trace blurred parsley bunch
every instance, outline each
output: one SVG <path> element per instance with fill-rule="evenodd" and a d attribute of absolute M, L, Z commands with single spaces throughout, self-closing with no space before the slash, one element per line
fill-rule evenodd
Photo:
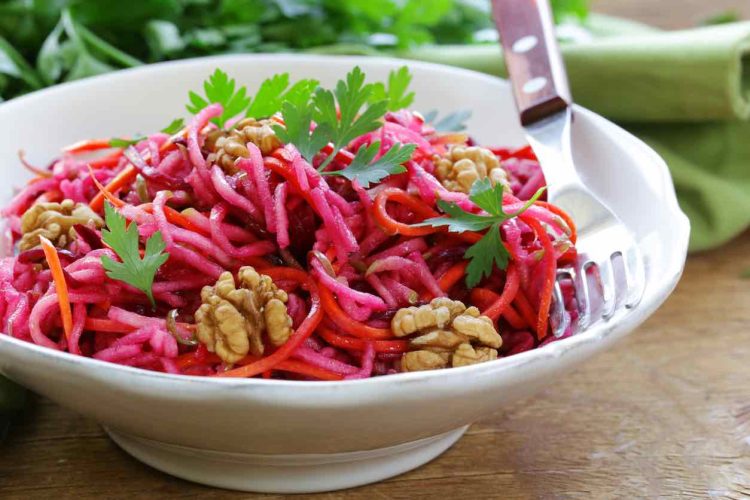
<path fill-rule="evenodd" d="M 107 2 L 100 0 L 0 0 L 0 100 L 50 85 L 151 62 L 213 54 L 288 51 L 343 44 L 371 47 L 377 49 L 405 48 L 426 43 L 449 44 L 466 44 L 492 40 L 493 34 L 488 0 L 144 0 L 130 2 Z M 586 16 L 588 0 L 552 0 L 557 21 L 567 18 L 582 19 Z"/>

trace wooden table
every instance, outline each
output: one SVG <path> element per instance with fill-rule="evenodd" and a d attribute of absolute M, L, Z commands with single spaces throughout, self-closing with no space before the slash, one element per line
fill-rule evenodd
<path fill-rule="evenodd" d="M 455 446 L 430 464 L 380 484 L 310 498 L 344 499 L 395 498 L 640 498 L 645 497 L 750 498 L 750 355 L 748 332 L 750 325 L 750 280 L 741 278 L 741 270 L 750 269 L 750 232 L 723 249 L 691 257 L 679 288 L 658 313 L 629 338 L 534 398 L 475 424 Z M 169 477 L 135 461 L 115 446 L 95 423 L 44 400 L 37 400 L 0 449 L 0 498 L 155 498 L 159 497 L 244 498 L 249 496 L 207 488 Z M 745 0 L 707 2 L 687 0 L 604 0 L 595 3 L 604 11 L 636 17 L 666 26 L 683 26 L 722 7 L 750 8 Z"/>

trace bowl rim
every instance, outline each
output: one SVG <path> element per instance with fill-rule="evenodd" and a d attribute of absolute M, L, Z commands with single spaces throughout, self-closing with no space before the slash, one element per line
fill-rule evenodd
<path fill-rule="evenodd" d="M 650 159 L 652 175 L 660 177 L 661 185 L 668 186 L 661 201 L 673 216 L 679 238 L 674 246 L 679 259 L 675 259 L 668 279 L 646 286 L 654 302 L 647 308 L 641 304 L 627 312 L 621 312 L 606 322 L 597 324 L 583 332 L 525 352 L 483 363 L 450 369 L 400 373 L 384 376 L 338 381 L 317 381 L 269 380 L 258 378 L 233 378 L 172 374 L 122 365 L 51 349 L 0 333 L 0 346 L 7 344 L 67 365 L 83 365 L 94 369 L 99 368 L 127 376 L 175 383 L 208 384 L 217 388 L 270 387 L 302 389 L 341 387 L 354 388 L 396 383 L 418 382 L 449 377 L 480 375 L 490 372 L 506 371 L 527 364 L 538 363 L 557 358 L 581 346 L 605 341 L 615 333 L 619 321 L 629 318 L 632 326 L 615 337 L 623 337 L 647 318 L 664 302 L 676 285 L 681 275 L 687 253 L 690 226 L 688 218 L 679 207 L 670 174 L 665 162 L 653 149 L 638 138 L 592 111 L 574 104 L 574 113 L 585 117 L 606 135 L 620 142 L 627 142 Z M 299 54 L 232 54 L 193 58 L 151 64 L 61 84 L 24 95 L 0 105 L 0 112 L 13 112 L 15 107 L 23 107 L 27 101 L 43 96 L 52 96 L 75 89 L 150 72 L 168 70 L 196 64 L 209 65 L 215 61 L 218 67 L 230 60 L 250 60 L 261 64 L 267 60 L 312 63 L 327 65 L 334 61 L 354 66 L 358 64 L 391 68 L 408 65 L 410 69 L 446 72 L 496 85 L 509 86 L 506 80 L 480 72 L 446 65 L 391 57 Z"/>

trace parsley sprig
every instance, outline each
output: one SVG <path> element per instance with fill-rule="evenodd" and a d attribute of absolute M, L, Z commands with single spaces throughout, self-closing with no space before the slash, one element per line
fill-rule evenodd
<path fill-rule="evenodd" d="M 325 175 L 339 175 L 351 180 L 355 180 L 364 188 L 369 188 L 371 183 L 376 183 L 389 175 L 401 173 L 407 170 L 401 165 L 411 158 L 416 148 L 414 144 L 403 145 L 399 143 L 395 144 L 379 158 L 373 161 L 379 150 L 381 145 L 380 141 L 376 141 L 368 146 L 361 146 L 350 165 L 344 169 L 337 171 L 326 171 L 321 173 Z"/>
<path fill-rule="evenodd" d="M 409 88 L 412 78 L 407 66 L 402 67 L 389 73 L 387 88 L 383 82 L 375 82 L 373 85 L 371 99 L 376 102 L 379 100 L 388 100 L 388 111 L 395 111 L 409 107 L 412 103 L 415 96 L 415 92 L 409 92 Z"/>
<path fill-rule="evenodd" d="M 213 103 L 218 103 L 222 105 L 223 111 L 221 115 L 212 119 L 217 126 L 223 127 L 226 121 L 239 114 L 245 110 L 251 103 L 251 98 L 247 96 L 247 89 L 243 86 L 237 89 L 235 80 L 229 77 L 228 74 L 217 68 L 211 76 L 204 82 L 203 87 L 205 96 L 201 96 L 195 92 L 189 92 L 189 97 L 190 103 L 186 107 L 190 113 L 196 114 L 209 105 Z"/>
<path fill-rule="evenodd" d="M 122 262 L 116 261 L 106 255 L 101 257 L 101 261 L 108 277 L 128 284 L 144 292 L 154 308 L 155 306 L 152 287 L 156 272 L 169 258 L 169 254 L 164 252 L 166 245 L 160 232 L 156 232 L 147 239 L 142 259 L 139 250 L 139 236 L 137 226 L 134 221 L 127 225 L 125 217 L 121 216 L 108 201 L 105 205 L 105 217 L 106 229 L 102 229 L 102 239 L 117 255 Z"/>
<path fill-rule="evenodd" d="M 203 84 L 204 95 L 202 96 L 195 92 L 189 92 L 190 103 L 185 107 L 191 114 L 196 114 L 209 105 L 216 103 L 221 104 L 223 108 L 222 114 L 212 120 L 218 127 L 224 127 L 227 121 L 242 114 L 256 118 L 264 118 L 272 115 L 281 110 L 282 104 L 286 102 L 296 103 L 309 102 L 311 95 L 318 85 L 318 81 L 311 79 L 301 79 L 290 86 L 290 78 L 288 73 L 277 74 L 265 80 L 260 86 L 255 96 L 249 95 L 246 86 L 238 87 L 234 79 L 230 78 L 227 73 L 217 68 L 214 72 Z"/>
<path fill-rule="evenodd" d="M 484 236 L 464 253 L 464 257 L 470 261 L 466 271 L 466 283 L 469 288 L 476 286 L 483 278 L 491 274 L 494 266 L 502 270 L 507 267 L 510 256 L 500 237 L 500 226 L 506 221 L 519 215 L 529 208 L 542 194 L 546 188 L 539 189 L 518 211 L 511 213 L 506 213 L 503 208 L 503 188 L 501 184 L 492 185 L 489 179 L 476 180 L 469 193 L 469 199 L 488 214 L 486 215 L 469 213 L 455 203 L 438 200 L 438 207 L 449 217 L 437 217 L 428 219 L 415 226 L 447 227 L 449 231 L 459 233 L 470 231 L 474 232 L 487 230 Z"/>
<path fill-rule="evenodd" d="M 275 125 L 275 132 L 283 142 L 294 144 L 302 155 L 310 162 L 328 144 L 332 144 L 333 150 L 317 169 L 325 175 L 340 175 L 352 180 L 357 180 L 364 188 L 390 175 L 405 171 L 402 164 L 410 158 L 416 148 L 412 145 L 395 145 L 377 161 L 373 161 L 380 147 L 379 141 L 359 148 L 350 166 L 342 170 L 325 171 L 338 152 L 356 138 L 380 128 L 382 120 L 388 110 L 397 110 L 412 103 L 414 94 L 407 92 L 411 77 L 406 66 L 389 74 L 388 88 L 382 83 L 370 84 L 365 82 L 365 75 L 359 67 L 355 67 L 343 80 L 339 80 L 333 90 L 317 88 L 310 101 L 284 102 L 281 109 L 285 126 Z"/>
<path fill-rule="evenodd" d="M 358 137 L 380 128 L 385 113 L 409 106 L 413 101 L 415 93 L 408 91 L 412 76 L 405 66 L 389 73 L 388 82 L 365 83 L 365 73 L 357 66 L 331 89 L 319 87 L 317 80 L 303 79 L 292 84 L 288 73 L 278 74 L 263 81 L 254 97 L 248 94 L 246 87 L 241 87 L 219 68 L 204 82 L 204 96 L 189 92 L 190 103 L 186 108 L 194 115 L 211 103 L 220 103 L 225 110 L 213 121 L 222 128 L 227 121 L 241 114 L 258 118 L 270 116 L 280 111 L 285 125 L 274 125 L 274 131 L 282 142 L 294 145 L 303 157 L 312 163 L 313 159 L 327 145 L 331 143 L 333 150 L 317 169 L 324 175 L 339 175 L 358 182 L 365 188 L 390 175 L 406 171 L 402 165 L 410 159 L 415 149 L 414 145 L 395 145 L 375 161 L 380 145 L 379 141 L 360 148 L 348 168 L 332 171 L 326 170 L 338 152 Z"/>

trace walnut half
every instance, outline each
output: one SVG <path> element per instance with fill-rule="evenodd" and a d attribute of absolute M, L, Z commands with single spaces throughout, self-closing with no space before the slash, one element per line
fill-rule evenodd
<path fill-rule="evenodd" d="M 21 219 L 21 225 L 22 237 L 19 243 L 19 250 L 24 251 L 40 245 L 40 236 L 44 236 L 60 248 L 65 247 L 72 239 L 73 226 L 77 224 L 90 224 L 97 228 L 103 227 L 104 223 L 100 216 L 93 211 L 87 204 L 74 202 L 68 198 L 59 203 L 39 203 L 31 206 L 23 215 Z"/>
<path fill-rule="evenodd" d="M 462 302 L 444 298 L 435 298 L 428 304 L 417 307 L 401 308 L 392 319 L 391 328 L 395 335 L 399 337 L 416 334 L 410 341 L 409 345 L 411 352 L 405 353 L 401 361 L 402 371 L 416 371 L 469 365 L 496 359 L 498 354 L 497 350 L 502 344 L 502 339 L 490 318 L 481 315 L 476 307 L 466 307 Z"/>
<path fill-rule="evenodd" d="M 199 341 L 206 345 L 210 352 L 215 352 L 226 364 L 234 364 L 249 353 L 258 356 L 262 355 L 264 350 L 263 335 L 264 331 L 272 345 L 279 346 L 287 341 L 291 333 L 292 320 L 287 312 L 286 304 L 288 297 L 285 291 L 278 289 L 269 276 L 260 274 L 250 266 L 240 268 L 238 275 L 238 287 L 231 273 L 225 271 L 213 286 L 205 286 L 201 293 L 202 303 L 195 315 L 197 325 L 196 332 Z"/>
<path fill-rule="evenodd" d="M 509 189 L 510 185 L 508 175 L 495 154 L 487 148 L 474 146 L 453 146 L 444 156 L 435 156 L 434 161 L 436 166 L 435 175 L 446 188 L 452 191 L 469 192 L 474 182 L 480 179 L 489 178 L 492 184 L 500 184 Z"/>
<path fill-rule="evenodd" d="M 238 158 L 249 158 L 249 153 L 245 144 L 251 142 L 257 146 L 263 155 L 268 155 L 283 145 L 272 128 L 274 122 L 268 119 L 258 120 L 251 118 L 247 118 L 240 121 L 229 131 L 221 131 L 206 144 L 207 148 L 212 152 L 211 159 L 217 164 L 228 174 L 235 174 L 238 170 L 235 164 Z"/>

